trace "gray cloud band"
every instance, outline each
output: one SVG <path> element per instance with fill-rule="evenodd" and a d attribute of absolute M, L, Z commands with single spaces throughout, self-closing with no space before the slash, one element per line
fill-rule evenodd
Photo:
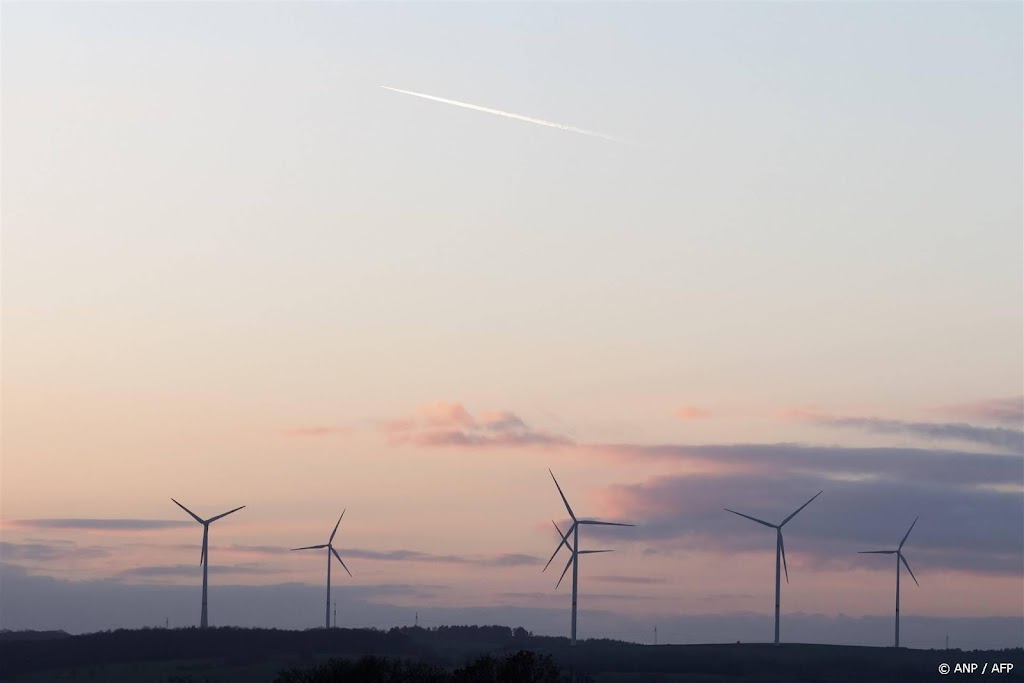
<path fill-rule="evenodd" d="M 644 483 L 611 487 L 610 495 L 617 512 L 638 519 L 634 537 L 650 540 L 659 539 L 665 552 L 677 549 L 756 550 L 766 544 L 756 528 L 738 524 L 722 508 L 741 504 L 745 512 L 767 519 L 781 518 L 810 493 L 823 488 L 826 492 L 809 512 L 792 521 L 791 552 L 817 565 L 850 566 L 864 562 L 855 552 L 898 540 L 903 528 L 918 515 L 922 517 L 914 532 L 914 552 L 919 565 L 988 573 L 1021 575 L 1024 571 L 1024 460 L 1014 456 L 917 449 L 816 447 L 787 444 L 720 446 L 620 446 L 608 448 L 622 455 L 665 458 L 700 466 L 698 472 L 658 476 Z"/>

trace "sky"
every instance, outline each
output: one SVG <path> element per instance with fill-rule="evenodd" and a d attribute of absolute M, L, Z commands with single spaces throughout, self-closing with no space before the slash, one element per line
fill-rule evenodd
<path fill-rule="evenodd" d="M 570 590 L 554 587 L 566 556 L 542 572 L 568 516 L 547 470 L 552 469 L 577 515 L 635 523 L 633 529 L 584 528 L 580 549 L 614 549 L 580 559 L 580 634 L 644 641 L 660 621 L 663 643 L 772 638 L 774 542 L 769 531 L 723 508 L 778 522 L 820 490 L 825 492 L 785 527 L 790 582 L 782 585 L 783 639 L 888 645 L 895 587 L 891 557 L 856 553 L 895 547 L 917 517 L 905 550 L 920 587 L 903 578 L 904 643 L 929 648 L 950 628 L 978 647 L 1024 645 L 1024 61 L 1024 8 L 1018 3 L 357 4 L 353 3 L 3 3 L 2 56 L 2 460 L 0 464 L 0 599 L 3 628 L 95 629 L 198 621 L 201 527 L 170 501 L 172 496 L 204 518 L 246 505 L 210 527 L 211 623 L 316 627 L 323 619 L 324 556 L 287 548 L 324 543 L 345 509 L 335 544 L 354 576 L 333 572 L 339 626 L 402 625 L 418 610 L 427 624 L 479 620 L 568 634 Z M 411 92 L 514 114 L 518 119 L 407 94 Z"/>

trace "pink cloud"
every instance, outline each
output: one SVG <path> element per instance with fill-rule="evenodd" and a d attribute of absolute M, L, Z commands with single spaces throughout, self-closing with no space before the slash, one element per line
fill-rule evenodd
<path fill-rule="evenodd" d="M 470 426 L 476 423 L 474 419 L 460 403 L 435 402 L 430 404 L 417 407 L 416 412 L 417 416 L 431 426 Z"/>
<path fill-rule="evenodd" d="M 346 434 L 347 430 L 335 427 L 321 426 L 310 426 L 306 427 L 291 428 L 284 431 L 285 435 L 295 437 L 319 437 Z"/>
<path fill-rule="evenodd" d="M 414 417 L 386 420 L 381 423 L 381 430 L 387 434 L 392 443 L 407 443 L 422 447 L 495 447 L 518 448 L 536 446 L 555 446 L 572 444 L 571 440 L 564 436 L 533 429 L 515 413 L 506 410 L 482 412 L 478 418 L 469 413 L 461 403 L 436 402 L 416 409 Z"/>
<path fill-rule="evenodd" d="M 690 420 L 703 419 L 711 416 L 711 412 L 694 406 L 684 406 L 677 409 L 674 414 L 678 418 L 684 420 Z"/>

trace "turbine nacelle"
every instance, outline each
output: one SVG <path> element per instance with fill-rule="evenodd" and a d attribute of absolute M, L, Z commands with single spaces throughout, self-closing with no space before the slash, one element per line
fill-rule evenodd
<path fill-rule="evenodd" d="M 573 567 L 572 606 L 572 621 L 570 645 L 576 645 L 577 602 L 578 576 L 578 559 L 580 555 L 613 552 L 607 549 L 593 550 L 578 550 L 579 528 L 584 525 L 633 527 L 633 524 L 577 519 L 553 472 L 549 468 L 549 472 L 572 522 L 567 531 L 563 533 L 557 522 L 551 521 L 560 538 L 558 545 L 542 571 L 546 570 L 563 546 L 569 551 L 569 558 L 554 589 L 559 587 L 570 567 Z M 572 545 L 569 542 L 570 535 L 573 539 Z"/>
<path fill-rule="evenodd" d="M 208 558 L 207 550 L 210 524 L 245 507 L 244 505 L 207 519 L 202 518 L 176 500 L 171 498 L 172 501 L 192 517 L 195 521 L 203 526 L 203 539 L 201 549 L 200 566 L 203 566 L 203 592 L 201 618 L 201 627 L 206 628 L 208 624 L 207 613 L 207 580 Z"/>
<path fill-rule="evenodd" d="M 782 522 L 777 525 L 755 517 L 726 508 L 725 510 L 770 528 L 776 529 L 777 533 L 777 548 L 781 555 L 782 563 L 785 572 L 786 582 L 789 583 L 788 572 L 788 564 L 786 560 L 782 528 L 824 491 L 820 491 L 789 515 Z"/>
<path fill-rule="evenodd" d="M 820 491 L 789 515 L 780 524 L 774 524 L 758 518 L 728 508 L 724 510 L 762 525 L 777 530 L 776 550 L 775 615 L 775 643 L 779 644 L 780 601 L 781 585 L 780 567 L 784 571 L 787 584 L 789 583 L 788 570 L 788 563 L 786 557 L 782 528 L 824 491 Z"/>
<path fill-rule="evenodd" d="M 896 554 L 898 557 L 898 563 L 902 563 L 910 574 L 916 585 L 920 585 L 902 552 L 902 548 L 919 518 L 917 516 L 895 550 L 858 551 L 858 554 Z"/>
<path fill-rule="evenodd" d="M 336 550 L 333 546 L 333 540 L 335 537 L 346 510 L 343 510 L 330 535 L 328 543 L 289 549 L 295 551 L 315 549 L 327 549 L 327 593 L 325 615 L 325 630 L 331 627 L 330 621 L 331 599 L 331 575 L 332 555 L 338 561 L 351 578 L 352 574 Z"/>
<path fill-rule="evenodd" d="M 558 545 L 542 571 L 546 571 L 563 546 L 570 552 L 570 558 L 556 586 L 556 590 L 562 579 L 578 554 L 585 554 L 597 552 L 611 552 L 610 550 L 592 551 L 577 551 L 569 544 L 568 539 L 576 532 L 578 527 L 582 525 L 609 526 L 634 527 L 633 524 L 610 522 L 595 520 L 578 520 L 575 515 L 552 471 L 548 469 L 572 522 L 567 531 L 563 533 L 557 522 L 551 521 L 560 537 L 560 541 Z"/>
<path fill-rule="evenodd" d="M 200 566 L 206 561 L 206 553 L 209 525 L 213 522 L 246 507 L 244 505 L 233 509 L 221 514 L 208 519 L 204 519 L 200 517 L 176 500 L 171 498 L 173 502 L 185 511 L 204 527 L 204 538 L 201 551 Z"/>
<path fill-rule="evenodd" d="M 899 648 L 900 622 L 900 580 L 901 564 L 906 568 L 917 586 L 921 586 L 920 585 L 902 552 L 902 548 L 919 518 L 918 516 L 912 523 L 898 545 L 897 549 L 891 550 L 859 551 L 859 554 L 874 554 L 897 555 L 896 596 L 895 623 L 895 637 L 894 646 Z"/>
<path fill-rule="evenodd" d="M 201 518 L 179 502 L 172 498 L 171 499 L 173 502 L 185 511 L 199 523 L 207 526 L 211 523 L 237 511 L 246 507 L 244 505 L 233 509 L 221 514 L 208 519 Z"/>
<path fill-rule="evenodd" d="M 546 571 L 563 546 L 569 551 L 569 558 L 555 586 L 557 591 L 571 566 L 573 570 L 572 617 L 572 627 L 570 645 L 576 645 L 576 629 L 578 574 L 578 560 L 580 555 L 613 552 L 609 549 L 587 550 L 578 550 L 579 527 L 584 526 L 609 526 L 630 527 L 634 524 L 585 519 L 581 520 L 577 518 L 553 473 L 549 468 L 549 472 L 554 482 L 571 520 L 571 524 L 565 533 L 556 522 L 551 521 L 560 538 L 558 545 L 542 571 Z M 573 539 L 571 545 L 569 541 L 570 535 Z"/>
<path fill-rule="evenodd" d="M 334 548 L 332 544 L 334 538 L 336 534 L 346 510 L 343 511 L 331 534 L 330 535 L 328 543 L 289 549 L 290 551 L 294 551 L 314 549 L 320 549 L 327 548 L 329 554 L 333 554 L 334 556 L 349 575 L 351 577 L 351 573 L 340 556 Z"/>

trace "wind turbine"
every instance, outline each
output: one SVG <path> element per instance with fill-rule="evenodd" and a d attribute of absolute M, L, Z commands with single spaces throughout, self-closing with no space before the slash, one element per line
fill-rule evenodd
<path fill-rule="evenodd" d="M 202 597 L 201 622 L 200 626 L 205 629 L 208 625 L 207 592 L 208 578 L 208 539 L 209 525 L 213 522 L 247 506 L 242 506 L 205 520 L 201 518 L 176 500 L 171 498 L 172 501 L 184 510 L 199 523 L 202 524 L 204 529 L 200 562 L 203 568 Z"/>
<path fill-rule="evenodd" d="M 292 551 L 301 550 L 327 548 L 327 588 L 325 628 L 329 629 L 331 626 L 330 621 L 331 599 L 331 559 L 332 553 L 351 578 L 352 575 L 338 553 L 333 547 L 332 543 L 341 521 L 345 513 L 344 509 L 330 536 L 327 544 L 323 544 L 291 549 Z"/>
<path fill-rule="evenodd" d="M 776 551 L 775 605 L 775 620 L 774 643 L 779 644 L 780 605 L 781 583 L 780 569 L 785 569 L 786 579 L 788 584 L 788 568 L 786 564 L 782 528 L 794 517 L 823 492 L 819 492 L 777 525 L 725 508 L 729 512 L 751 520 L 768 527 L 776 529 L 777 534 Z"/>
<path fill-rule="evenodd" d="M 893 554 L 897 555 L 896 596 L 895 629 L 895 647 L 899 648 L 899 618 L 900 610 L 899 606 L 900 594 L 900 563 L 902 562 L 917 585 L 919 584 L 910 567 L 902 553 L 902 548 L 915 524 L 919 517 L 914 519 L 914 521 L 899 544 L 898 548 L 894 550 L 859 551 L 859 554 Z"/>
<path fill-rule="evenodd" d="M 579 532 L 579 525 L 599 525 L 632 527 L 632 524 L 616 523 L 591 520 L 577 520 L 566 498 L 553 474 L 549 468 L 549 471 L 570 516 L 572 523 L 567 532 L 563 533 L 556 523 L 552 522 L 560 536 L 560 543 L 542 571 L 546 570 L 563 546 L 567 548 L 570 553 L 570 557 L 556 586 L 557 589 L 571 565 L 573 569 L 572 580 L 572 604 L 571 635 L 570 646 L 576 646 L 577 620 L 578 573 L 578 555 L 611 552 L 611 550 L 578 550 Z M 568 539 L 571 534 L 573 538 L 573 545 L 569 546 Z"/>

